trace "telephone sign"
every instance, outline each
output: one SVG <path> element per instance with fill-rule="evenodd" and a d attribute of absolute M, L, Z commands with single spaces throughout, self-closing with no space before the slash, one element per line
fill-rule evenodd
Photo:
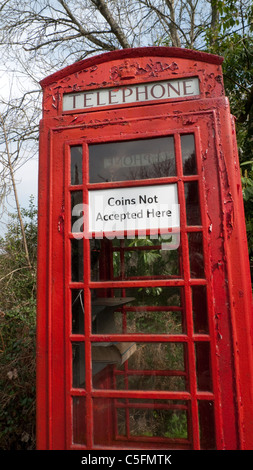
<path fill-rule="evenodd" d="M 43 115 L 40 126 L 37 353 L 37 448 L 48 450 L 135 450 L 220 450 L 251 449 L 253 445 L 253 413 L 252 296 L 246 234 L 234 122 L 224 90 L 220 57 L 195 51 L 165 47 L 120 50 L 99 55 L 74 64 L 42 80 L 43 98 Z"/>
<path fill-rule="evenodd" d="M 157 100 L 194 96 L 199 95 L 199 81 L 198 77 L 194 77 L 185 79 L 173 80 L 135 85 L 131 85 L 127 87 L 123 86 L 116 88 L 104 88 L 88 92 L 74 93 L 67 93 L 63 95 L 63 111 L 85 110 L 91 108 L 129 103 L 136 103 Z"/>

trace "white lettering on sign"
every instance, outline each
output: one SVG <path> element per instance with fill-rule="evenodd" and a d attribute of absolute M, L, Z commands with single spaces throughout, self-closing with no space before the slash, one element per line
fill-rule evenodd
<path fill-rule="evenodd" d="M 158 100 L 180 98 L 195 96 L 199 95 L 199 81 L 198 77 L 188 77 L 190 78 L 168 80 L 160 82 L 155 82 L 143 84 L 132 85 L 115 88 L 109 88 L 97 89 L 84 92 L 74 93 L 67 93 L 63 95 L 63 111 L 70 111 L 93 108 L 107 106 L 144 102 Z"/>
<path fill-rule="evenodd" d="M 177 184 L 168 184 L 164 185 L 156 185 L 139 187 L 123 188 L 116 188 L 101 190 L 89 190 L 89 212 L 88 216 L 89 222 L 89 232 L 94 234 L 101 235 L 111 232 L 116 235 L 119 233 L 128 233 L 154 229 L 158 232 L 180 228 L 180 217 L 177 188 Z"/>

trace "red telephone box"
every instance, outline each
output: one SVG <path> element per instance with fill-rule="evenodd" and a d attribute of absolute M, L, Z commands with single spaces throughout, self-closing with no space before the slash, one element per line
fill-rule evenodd
<path fill-rule="evenodd" d="M 156 47 L 124 50 L 107 53 L 76 63 L 44 79 L 41 83 L 43 90 L 43 114 L 40 137 L 38 285 L 37 385 L 37 449 L 251 449 L 253 445 L 252 297 L 246 236 L 234 123 L 224 91 L 220 57 L 183 49 Z"/>

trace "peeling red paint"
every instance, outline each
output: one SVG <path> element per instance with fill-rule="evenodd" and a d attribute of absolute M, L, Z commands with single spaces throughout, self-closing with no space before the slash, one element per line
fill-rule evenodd
<path fill-rule="evenodd" d="M 182 213 L 181 234 L 181 248 L 183 253 L 189 253 L 189 235 L 200 232 L 203 238 L 204 276 L 199 278 L 191 276 L 188 254 L 181 259 L 183 270 L 180 278 L 163 280 L 165 284 L 184 288 L 188 328 L 182 335 L 169 336 L 168 341 L 183 342 L 189 348 L 186 360 L 190 373 L 185 391 L 159 391 L 158 396 L 165 400 L 177 399 L 190 403 L 191 430 L 188 441 L 184 443 L 185 448 L 200 449 L 198 414 L 199 403 L 208 399 L 214 407 L 216 449 L 249 449 L 253 447 L 253 361 L 252 357 L 253 335 L 251 290 L 238 156 L 236 148 L 234 120 L 230 116 L 229 104 L 224 92 L 221 64 L 223 58 L 188 50 L 169 48 L 144 48 L 118 51 L 91 58 L 59 71 L 41 82 L 43 90 L 43 118 L 41 122 L 40 157 L 38 313 L 38 448 L 76 448 L 72 441 L 72 395 L 85 397 L 87 404 L 87 448 L 94 448 L 92 432 L 94 420 L 91 404 L 93 399 L 110 397 L 111 390 L 94 391 L 90 382 L 88 391 L 72 390 L 69 345 L 73 339 L 69 332 L 69 291 L 74 285 L 69 286 L 69 248 L 72 235 L 69 227 L 70 205 L 68 200 L 70 192 L 68 174 L 70 145 L 81 145 L 85 156 L 89 144 L 115 142 L 164 136 L 173 136 L 176 152 L 178 174 L 170 179 L 178 188 Z M 63 111 L 63 98 L 66 93 L 131 86 L 196 76 L 199 81 L 199 95 L 169 98 L 162 101 L 123 103 L 92 109 Z M 204 341 L 210 345 L 210 359 L 212 374 L 212 389 L 204 392 L 197 388 L 195 348 Z M 208 332 L 196 332 L 193 327 L 191 290 L 193 286 L 204 286 L 207 292 Z M 189 226 L 186 218 L 184 185 L 192 181 L 197 182 L 199 190 L 199 201 L 202 217 L 200 226 Z M 197 174 L 184 175 L 180 154 L 180 137 L 192 133 L 196 143 Z M 141 397 L 149 400 L 158 399 L 151 391 L 113 391 L 115 400 Z M 87 250 L 85 260 L 86 280 L 80 285 L 89 292 L 89 255 Z M 90 338 L 89 325 L 85 333 L 86 355 L 90 362 Z M 136 186 L 138 182 L 112 182 L 114 188 Z M 157 440 L 155 445 L 161 449 L 168 444 Z M 86 179 L 88 172 L 87 157 L 83 168 Z M 86 314 L 90 310 L 89 297 L 86 297 Z M 167 341 L 164 335 L 157 335 L 157 341 Z M 97 341 L 107 341 L 109 337 L 101 335 Z M 159 184 L 168 183 L 165 177 L 159 179 Z M 120 288 L 126 289 L 125 281 L 120 281 Z M 99 188 L 106 189 L 109 183 L 105 182 Z M 128 437 L 121 446 L 127 448 Z M 134 341 L 144 340 L 136 335 Z M 150 335 L 146 335 L 146 341 L 151 341 Z M 182 445 L 174 442 L 170 446 Z M 81 190 L 88 189 L 81 184 Z M 101 288 L 107 288 L 106 282 Z"/>

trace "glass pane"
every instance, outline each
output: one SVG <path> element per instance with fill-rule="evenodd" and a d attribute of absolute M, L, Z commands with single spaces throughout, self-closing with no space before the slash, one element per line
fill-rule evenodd
<path fill-rule="evenodd" d="M 127 308 L 114 312 L 114 332 L 118 334 L 126 333 L 131 334 L 137 333 L 144 334 L 180 334 L 184 333 L 183 316 L 183 309 L 179 307 L 174 307 L 174 309 L 167 307 L 167 311 L 165 306 L 162 310 L 154 309 L 149 310 L 149 306 L 139 310 L 135 307 L 126 307 Z"/>
<path fill-rule="evenodd" d="M 103 446 L 109 445 L 113 443 L 115 436 L 116 429 L 115 428 L 115 407 L 116 399 L 101 398 L 103 397 L 93 399 L 93 420 L 94 432 L 93 436 L 94 440 L 94 444 L 100 444 Z M 126 443 L 126 447 L 129 445 Z M 122 442 L 121 445 L 122 448 Z"/>
<path fill-rule="evenodd" d="M 73 388 L 85 388 L 85 353 L 84 342 L 75 342 L 73 343 L 72 344 L 72 384 Z"/>
<path fill-rule="evenodd" d="M 73 289 L 72 292 L 72 333 L 75 334 L 84 334 L 84 303 L 83 290 Z"/>
<path fill-rule="evenodd" d="M 129 414 L 130 432 L 131 437 L 137 435 L 142 436 L 157 437 L 173 439 L 187 439 L 188 435 L 187 426 L 187 404 L 173 404 L 168 402 L 166 408 L 166 401 L 160 400 L 157 404 L 148 400 L 144 400 L 140 405 L 137 401 L 133 404 L 131 399 Z"/>
<path fill-rule="evenodd" d="M 148 442 L 152 442 L 152 437 L 156 443 L 158 438 L 165 440 L 188 439 L 188 405 L 185 401 L 134 399 L 124 400 L 100 399 L 95 398 L 94 401 L 94 421 L 95 425 L 94 442 L 98 445 L 108 444 L 109 437 L 106 431 L 112 427 L 111 420 L 112 416 L 116 415 L 116 422 L 110 442 L 112 444 L 115 439 L 114 445 L 124 446 L 123 439 L 128 438 L 126 445 L 129 445 L 129 441 L 138 440 L 140 437 L 142 442 L 147 438 Z M 103 426 L 101 426 L 100 414 L 103 410 L 107 410 L 106 420 Z M 171 441 L 170 445 L 173 445 Z"/>
<path fill-rule="evenodd" d="M 199 342 L 195 344 L 196 358 L 196 366 L 197 380 L 198 390 L 203 391 L 212 391 L 211 367 L 210 358 L 210 344 L 207 342 Z"/>
<path fill-rule="evenodd" d="M 105 388 L 104 377 L 110 377 L 114 384 L 114 388 L 122 390 L 158 390 L 179 391 L 186 390 L 187 385 L 186 380 L 185 351 L 185 345 L 182 343 L 142 343 L 118 342 L 116 343 L 93 343 L 92 347 L 93 381 L 93 386 L 98 389 Z M 97 374 L 103 370 L 103 375 Z"/>
<path fill-rule="evenodd" d="M 71 242 L 71 277 L 73 282 L 76 282 L 83 281 L 83 240 L 81 239 L 72 239 Z"/>
<path fill-rule="evenodd" d="M 100 240 L 94 239 L 90 241 L 91 271 L 91 281 L 139 279 L 151 278 L 153 279 L 160 278 L 176 278 L 181 277 L 181 273 L 179 259 L 179 252 L 180 248 L 174 249 L 172 236 L 163 242 L 163 238 L 155 239 L 151 237 L 127 239 L 121 240 L 117 239 L 111 240 L 106 239 Z"/>
<path fill-rule="evenodd" d="M 208 321 L 207 299 L 206 292 L 206 286 L 192 286 L 192 303 L 193 309 L 194 331 L 196 333 L 202 333 L 207 334 L 209 332 Z"/>
<path fill-rule="evenodd" d="M 76 232 L 74 233 L 83 232 L 83 195 L 82 191 L 75 191 L 71 192 L 71 232 Z"/>
<path fill-rule="evenodd" d="M 80 397 L 76 396 L 78 397 L 73 397 L 72 402 L 73 429 L 73 443 L 76 444 L 85 445 L 86 443 L 86 415 L 87 417 L 86 408 L 86 402 L 85 397 Z"/>
<path fill-rule="evenodd" d="M 135 301 L 133 305 L 140 306 L 146 305 L 149 306 L 180 306 L 184 295 L 183 293 L 183 289 L 179 287 L 148 287 L 135 288 L 125 288 L 125 295 L 130 297 L 134 297 Z M 116 289 L 115 294 L 117 295 Z"/>
<path fill-rule="evenodd" d="M 183 170 L 183 174 L 186 175 L 193 175 L 197 174 L 196 159 L 194 134 L 189 134 L 185 135 L 181 135 L 181 150 L 182 154 Z"/>
<path fill-rule="evenodd" d="M 198 408 L 199 406 L 199 420 L 200 440 L 201 450 L 215 450 L 216 447 L 215 442 L 215 425 L 214 410 L 214 406 L 213 402 L 203 401 L 199 401 Z"/>
<path fill-rule="evenodd" d="M 124 276 L 125 279 L 130 278 L 136 278 L 140 279 L 146 276 L 152 276 L 153 279 L 160 278 L 164 276 L 169 277 L 179 277 L 179 272 L 178 251 L 167 251 L 158 249 L 158 250 L 153 249 L 141 250 L 137 249 L 133 251 L 128 250 L 124 254 L 125 271 Z"/>
<path fill-rule="evenodd" d="M 195 225 L 201 225 L 201 221 L 199 204 L 198 183 L 199 182 L 194 181 L 193 182 L 189 182 L 185 183 L 185 198 L 186 206 L 187 224 L 188 226 Z"/>
<path fill-rule="evenodd" d="M 200 232 L 193 232 L 188 234 L 189 249 L 190 263 L 190 274 L 192 278 L 203 278 L 205 277 L 204 268 L 203 249 L 202 238 L 202 233 Z"/>
<path fill-rule="evenodd" d="M 78 185 L 82 184 L 82 146 L 72 146 L 70 150 L 71 152 L 71 185 Z"/>
<path fill-rule="evenodd" d="M 162 334 L 179 334 L 185 332 L 185 313 L 183 308 L 184 302 L 184 293 L 183 288 L 173 287 L 154 287 L 136 288 L 128 288 L 121 292 L 121 289 L 93 289 L 91 293 L 92 315 L 92 330 L 93 334 L 102 334 L 106 333 L 115 334 L 135 333 Z"/>
<path fill-rule="evenodd" d="M 90 145 L 89 147 L 90 183 L 97 183 L 115 181 L 121 181 L 142 179 L 157 178 L 176 175 L 175 157 L 174 148 L 174 137 L 163 137 L 151 139 Z"/>

